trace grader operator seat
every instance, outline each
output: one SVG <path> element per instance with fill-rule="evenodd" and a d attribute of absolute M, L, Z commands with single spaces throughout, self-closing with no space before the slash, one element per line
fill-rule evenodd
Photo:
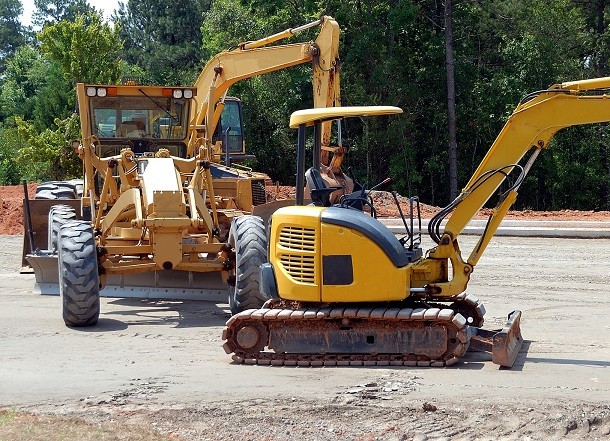
<path fill-rule="evenodd" d="M 126 121 L 121 124 L 117 130 L 117 137 L 124 138 L 140 138 L 146 135 L 145 128 L 145 123 L 141 121 L 137 120 L 133 120 L 129 121 Z"/>

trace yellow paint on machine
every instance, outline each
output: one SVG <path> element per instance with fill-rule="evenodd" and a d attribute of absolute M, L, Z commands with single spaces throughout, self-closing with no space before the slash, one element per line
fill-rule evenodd
<path fill-rule="evenodd" d="M 316 302 L 321 301 L 320 288 L 321 281 L 319 240 L 320 234 L 320 215 L 324 207 L 302 206 L 290 206 L 277 209 L 272 218 L 273 226 L 271 230 L 270 247 L 270 261 L 276 262 L 275 273 L 279 292 L 283 299 Z"/>
<path fill-rule="evenodd" d="M 307 302 L 372 302 L 402 300 L 407 296 L 406 290 L 408 273 L 405 268 L 400 269 L 395 267 L 382 249 L 369 238 L 352 229 L 340 226 L 322 223 L 320 216 L 325 207 L 312 207 L 292 206 L 279 209 L 274 213 L 270 244 L 270 261 L 275 262 L 275 274 L 280 296 L 285 299 Z M 352 282 L 345 284 L 323 284 L 323 264 L 324 256 L 350 256 L 352 265 Z M 327 268 L 328 272 L 336 274 L 339 268 Z"/>
<path fill-rule="evenodd" d="M 341 226 L 322 223 L 321 228 L 322 236 L 321 251 L 322 256 L 341 255 L 347 255 L 351 256 L 353 272 L 353 283 L 345 285 L 322 284 L 321 302 L 375 302 L 397 300 L 401 300 L 406 297 L 407 273 L 404 268 L 400 269 L 395 267 L 382 249 L 370 239 L 354 229 Z M 327 268 L 327 271 L 336 272 L 339 268 Z M 321 266 L 321 272 L 325 270 Z"/>

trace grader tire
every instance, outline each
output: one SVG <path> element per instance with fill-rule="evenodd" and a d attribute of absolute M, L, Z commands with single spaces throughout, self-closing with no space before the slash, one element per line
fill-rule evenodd
<path fill-rule="evenodd" d="M 77 198 L 77 183 L 69 181 L 50 181 L 48 182 L 44 182 L 37 186 L 36 190 L 35 199 L 54 200 L 69 199 L 73 199 Z"/>
<path fill-rule="evenodd" d="M 48 251 L 57 252 L 58 246 L 58 237 L 61 226 L 69 222 L 77 219 L 76 212 L 73 207 L 65 205 L 55 205 L 50 208 L 48 219 Z"/>
<path fill-rule="evenodd" d="M 62 311 L 65 324 L 69 327 L 81 327 L 95 325 L 98 321 L 100 310 L 99 280 L 97 253 L 92 227 L 88 221 L 75 221 L 66 224 L 61 227 L 58 240 L 58 259 L 60 294 L 62 301 Z"/>
<path fill-rule="evenodd" d="M 264 224 L 262 218 L 248 215 L 239 217 L 233 220 L 229 233 L 228 242 L 232 247 L 235 253 L 235 286 L 229 286 L 229 303 L 232 315 L 248 309 L 260 308 L 269 298 L 260 292 L 260 264 L 267 262 L 267 241 Z"/>

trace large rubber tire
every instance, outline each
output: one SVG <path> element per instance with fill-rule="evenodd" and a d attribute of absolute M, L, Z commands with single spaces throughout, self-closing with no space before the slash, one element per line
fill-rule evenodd
<path fill-rule="evenodd" d="M 88 221 L 74 221 L 63 225 L 60 229 L 58 241 L 58 261 L 60 294 L 62 301 L 62 308 L 63 318 L 66 326 L 73 327 L 91 326 L 97 323 L 100 311 L 100 304 L 99 287 L 100 283 L 96 247 L 92 227 Z"/>
<path fill-rule="evenodd" d="M 50 208 L 48 219 L 48 251 L 57 252 L 58 237 L 61 226 L 71 221 L 77 220 L 77 216 L 74 208 L 66 205 L 55 205 Z"/>
<path fill-rule="evenodd" d="M 82 180 L 75 180 L 68 181 L 52 181 L 41 183 L 36 189 L 35 199 L 55 200 L 60 199 L 75 199 L 81 195 L 82 195 Z"/>
<path fill-rule="evenodd" d="M 228 239 L 229 245 L 233 248 L 235 255 L 235 286 L 229 286 L 229 304 L 232 315 L 248 309 L 260 308 L 269 298 L 260 292 L 260 265 L 267 261 L 267 240 L 263 221 L 261 217 L 248 215 L 238 217 L 232 221 Z"/>
<path fill-rule="evenodd" d="M 73 179 L 67 182 L 69 183 L 69 184 L 74 186 L 74 188 L 77 198 L 79 198 L 83 196 L 84 184 L 84 180 L 82 179 Z"/>

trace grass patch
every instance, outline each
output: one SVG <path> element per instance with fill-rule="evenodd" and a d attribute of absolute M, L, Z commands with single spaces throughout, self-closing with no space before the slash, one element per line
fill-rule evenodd
<path fill-rule="evenodd" d="M 151 430 L 149 426 L 142 424 L 125 424 L 110 420 L 99 423 L 93 423 L 77 417 L 40 414 L 22 412 L 14 408 L 0 408 L 0 441 L 20 441 L 24 440 L 35 441 L 108 441 L 112 440 L 149 441 L 175 440 L 180 439 L 172 435 L 163 435 Z"/>

